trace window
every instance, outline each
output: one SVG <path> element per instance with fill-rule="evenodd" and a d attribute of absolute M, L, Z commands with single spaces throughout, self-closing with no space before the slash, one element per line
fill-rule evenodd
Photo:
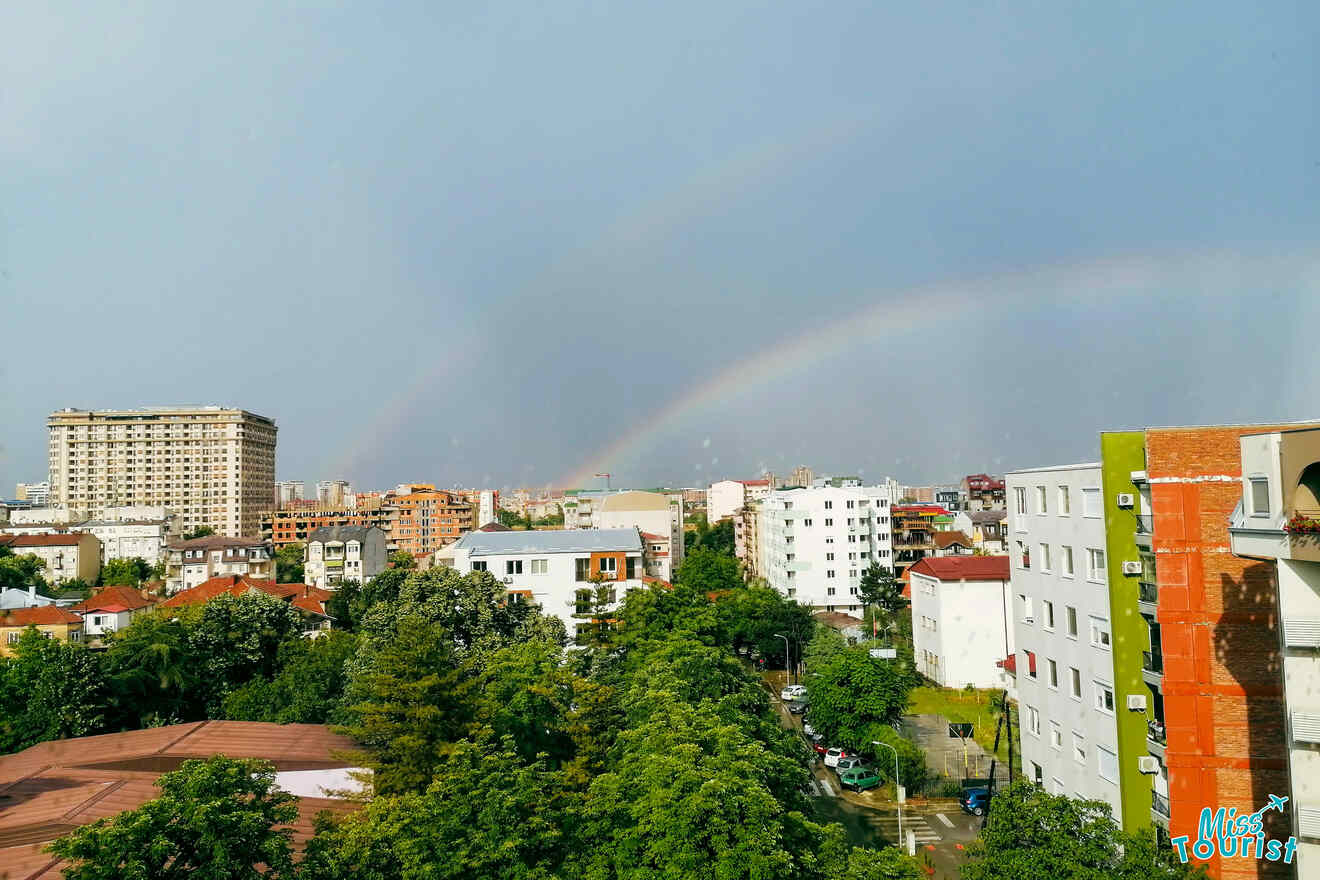
<path fill-rule="evenodd" d="M 1047 659 L 1048 675 L 1048 684 L 1053 689 L 1058 689 L 1058 669 L 1056 661 L 1052 659 Z"/>
<path fill-rule="evenodd" d="M 855 500 L 846 500 L 846 508 L 851 509 L 855 508 Z"/>
<path fill-rule="evenodd" d="M 488 563 L 484 560 L 480 560 L 471 562 L 472 571 L 488 571 Z"/>
<path fill-rule="evenodd" d="M 1040 716 L 1038 710 L 1034 707 L 1029 706 L 1027 709 L 1028 732 L 1034 736 L 1040 736 Z"/>
<path fill-rule="evenodd" d="M 69 641 L 73 642 L 77 642 L 81 641 L 82 633 L 80 630 L 73 630 L 68 633 Z"/>
<path fill-rule="evenodd" d="M 826 578 L 835 578 L 835 570 L 830 569 L 826 571 Z"/>
<path fill-rule="evenodd" d="M 7 634 L 7 644 L 14 644 L 18 642 L 21 636 L 21 632 L 17 631 L 12 631 Z"/>
<path fill-rule="evenodd" d="M 590 558 L 579 558 L 575 560 L 575 580 L 579 582 L 589 581 L 591 577 L 590 562 Z"/>
<path fill-rule="evenodd" d="M 827 587 L 827 596 L 831 596 L 835 595 L 835 587 Z"/>
<path fill-rule="evenodd" d="M 1073 731 L 1073 755 L 1076 762 L 1082 764 L 1086 764 L 1086 743 L 1085 736 L 1077 731 Z"/>
<path fill-rule="evenodd" d="M 1015 512 L 1020 515 L 1025 515 L 1027 511 L 1026 491 L 1025 487 L 1014 487 L 1015 503 Z"/>
<path fill-rule="evenodd" d="M 1070 492 L 1068 486 L 1058 486 L 1058 514 L 1061 516 L 1070 516 Z"/>
<path fill-rule="evenodd" d="M 826 552 L 826 561 L 833 561 L 835 557 L 833 552 Z"/>
<path fill-rule="evenodd" d="M 812 527 L 812 521 L 809 517 L 802 520 L 802 525 L 805 527 Z"/>
<path fill-rule="evenodd" d="M 1059 796 L 1064 795 L 1065 791 L 1063 781 L 1057 777 L 1052 777 L 1052 794 Z"/>
<path fill-rule="evenodd" d="M 1099 775 L 1103 778 L 1114 783 L 1118 781 L 1118 761 L 1117 754 L 1101 746 L 1097 746 L 1098 766 Z"/>
<path fill-rule="evenodd" d="M 1095 616 L 1089 616 L 1090 632 L 1090 641 L 1093 646 L 1108 649 L 1111 643 L 1111 634 L 1109 628 L 1109 623 L 1107 619 Z"/>
<path fill-rule="evenodd" d="M 1021 541 L 1016 541 L 1017 547 L 1020 558 L 1020 567 L 1024 569 L 1030 569 L 1030 554 L 1026 544 Z"/>
<path fill-rule="evenodd" d="M 835 539 L 831 536 L 827 536 L 825 539 L 825 543 L 828 544 L 833 544 Z"/>
<path fill-rule="evenodd" d="M 1095 707 L 1096 709 L 1109 714 L 1113 714 L 1114 708 L 1114 696 L 1112 688 L 1107 685 L 1097 681 L 1093 683 L 1095 691 Z"/>
<path fill-rule="evenodd" d="M 1034 680 L 1037 676 L 1036 654 L 1031 651 L 1024 651 L 1025 666 L 1028 676 Z"/>
<path fill-rule="evenodd" d="M 1063 739 L 1061 726 L 1056 722 L 1050 722 L 1050 744 L 1053 749 L 1058 750 L 1062 748 Z"/>
<path fill-rule="evenodd" d="M 832 500 L 826 500 L 824 503 L 824 509 L 828 510 L 833 508 Z"/>
<path fill-rule="evenodd" d="M 1087 576 L 1090 581 L 1104 581 L 1105 557 L 1104 550 L 1092 548 L 1088 548 L 1087 552 L 1088 570 Z"/>
<path fill-rule="evenodd" d="M 1060 575 L 1066 577 L 1074 577 L 1073 547 L 1065 545 L 1061 547 L 1061 558 Z"/>
<path fill-rule="evenodd" d="M 602 574 L 617 574 L 618 568 L 618 559 L 615 557 L 602 557 L 599 561 L 599 569 Z"/>
<path fill-rule="evenodd" d="M 1266 516 L 1270 513 L 1268 480 L 1263 477 L 1249 477 L 1251 512 L 1253 516 Z"/>
<path fill-rule="evenodd" d="M 1048 600 L 1042 600 L 1042 627 L 1048 630 L 1053 630 L 1055 625 L 1054 616 L 1054 609 L 1053 602 Z"/>
<path fill-rule="evenodd" d="M 1098 518 L 1102 515 L 1101 501 L 1099 488 L 1082 488 L 1083 512 L 1083 517 Z"/>
<path fill-rule="evenodd" d="M 1071 606 L 1066 606 L 1067 634 L 1071 637 L 1076 638 L 1078 634 L 1077 612 L 1075 608 Z"/>
<path fill-rule="evenodd" d="M 1043 771 L 1040 765 L 1034 762 L 1032 762 L 1034 784 L 1038 787 L 1043 787 Z"/>
<path fill-rule="evenodd" d="M 625 579 L 636 579 L 636 569 L 637 557 L 627 557 L 625 561 Z"/>
<path fill-rule="evenodd" d="M 1051 560 L 1050 545 L 1043 543 L 1039 545 L 1040 555 L 1040 570 L 1044 572 L 1051 572 Z"/>
<path fill-rule="evenodd" d="M 1075 699 L 1081 699 L 1081 683 L 1080 670 L 1070 666 L 1070 673 L 1071 695 Z"/>
<path fill-rule="evenodd" d="M 1036 486 L 1036 498 L 1037 514 L 1042 515 L 1048 514 L 1046 486 Z"/>
<path fill-rule="evenodd" d="M 506 560 L 506 575 L 521 574 L 523 573 L 523 560 Z"/>
<path fill-rule="evenodd" d="M 1019 604 L 1021 605 L 1023 622 L 1028 623 L 1034 622 L 1034 613 L 1033 600 L 1028 596 L 1024 594 L 1019 594 Z"/>
<path fill-rule="evenodd" d="M 849 578 L 856 578 L 858 575 L 858 569 L 849 569 Z"/>

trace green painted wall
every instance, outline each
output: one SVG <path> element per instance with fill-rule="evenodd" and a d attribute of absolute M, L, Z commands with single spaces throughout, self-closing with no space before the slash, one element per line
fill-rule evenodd
<path fill-rule="evenodd" d="M 1126 695 L 1144 694 L 1150 707 L 1152 695 L 1142 676 L 1142 659 L 1148 640 L 1147 627 L 1138 611 L 1138 577 L 1122 573 L 1122 561 L 1140 559 L 1136 541 L 1136 510 L 1117 507 L 1117 493 L 1138 493 L 1130 477 L 1131 472 L 1145 470 L 1144 431 L 1101 432 L 1102 487 L 1106 535 L 1106 559 L 1109 582 L 1115 693 L 1122 824 L 1126 831 L 1137 831 L 1151 826 L 1151 777 L 1139 773 L 1137 758 L 1149 754 L 1146 743 L 1147 713 L 1126 710 Z"/>

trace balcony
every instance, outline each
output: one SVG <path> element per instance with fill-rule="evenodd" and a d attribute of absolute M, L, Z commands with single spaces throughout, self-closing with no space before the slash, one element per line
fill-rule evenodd
<path fill-rule="evenodd" d="M 1156 816 L 1166 821 L 1171 817 L 1168 797 L 1152 790 L 1152 813 Z"/>
<path fill-rule="evenodd" d="M 1139 611 L 1144 614 L 1155 615 L 1158 603 L 1158 586 L 1153 583 L 1141 581 L 1138 584 L 1138 601 Z"/>
<path fill-rule="evenodd" d="M 1153 651 L 1143 651 L 1142 660 L 1143 679 L 1150 685 L 1159 686 L 1162 682 L 1162 652 L 1156 647 Z"/>

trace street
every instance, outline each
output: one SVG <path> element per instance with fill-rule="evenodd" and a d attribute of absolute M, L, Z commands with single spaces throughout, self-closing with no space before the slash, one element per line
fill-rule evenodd
<path fill-rule="evenodd" d="M 810 770 L 812 775 L 807 787 L 819 819 L 843 824 L 853 845 L 876 848 L 900 843 L 898 805 L 878 788 L 860 793 L 842 790 L 833 771 L 825 766 L 820 756 L 815 754 Z M 929 876 L 942 880 L 958 880 L 958 867 L 964 860 L 964 848 L 977 837 L 982 819 L 964 813 L 954 799 L 924 799 L 903 804 L 902 825 L 904 839 L 909 830 L 915 832 L 918 860 L 934 871 Z M 784 672 L 766 672 L 763 676 L 782 725 L 801 733 L 801 717 L 792 715 L 778 696 L 783 684 Z"/>

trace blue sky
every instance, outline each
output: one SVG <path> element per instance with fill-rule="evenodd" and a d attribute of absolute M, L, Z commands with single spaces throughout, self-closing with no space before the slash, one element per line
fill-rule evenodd
<path fill-rule="evenodd" d="M 1093 457 L 1101 427 L 1313 417 L 1320 366 L 1307 326 L 1320 300 L 1320 157 L 1314 3 L 1150 3 L 502 4 L 231 3 L 201 10 L 148 2 L 100 7 L 53 2 L 16 9 L 0 39 L 0 299 L 10 324 L 0 389 L 0 496 L 45 472 L 44 416 L 55 408 L 211 403 L 242 405 L 279 421 L 281 478 L 349 478 L 364 486 L 410 481 L 545 485 L 599 462 L 623 482 L 680 484 L 798 464 L 920 481 Z M 789 372 L 733 384 L 713 406 L 682 407 L 689 389 L 828 325 L 838 339 Z M 974 294 L 893 329 L 848 318 L 964 283 Z M 1132 288 L 1092 268 L 1134 259 L 1151 270 Z M 600 453 L 665 409 L 675 411 L 612 461 Z M 1060 279 L 1022 299 L 1017 279 L 1048 268 Z"/>

